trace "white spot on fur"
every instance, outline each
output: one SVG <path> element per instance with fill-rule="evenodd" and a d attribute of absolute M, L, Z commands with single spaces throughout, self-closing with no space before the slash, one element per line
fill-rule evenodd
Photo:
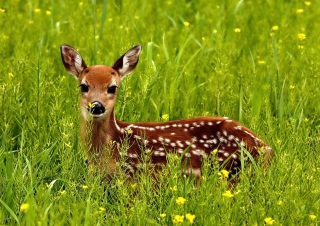
<path fill-rule="evenodd" d="M 233 127 L 237 130 L 242 130 L 242 126 L 238 125 L 240 126 L 238 126 Z"/>

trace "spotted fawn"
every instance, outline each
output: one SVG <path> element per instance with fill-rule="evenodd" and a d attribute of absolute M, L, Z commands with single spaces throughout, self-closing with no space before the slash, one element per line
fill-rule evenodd
<path fill-rule="evenodd" d="M 182 160 L 184 175 L 192 175 L 197 179 L 201 178 L 204 159 L 215 158 L 217 163 L 229 172 L 231 176 L 238 172 L 241 167 L 241 152 L 245 149 L 255 160 L 262 156 L 263 164 L 267 165 L 273 154 L 271 147 L 250 130 L 238 122 L 226 117 L 200 117 L 164 122 L 143 122 L 135 123 L 123 122 L 116 119 L 114 111 L 118 89 L 122 79 L 133 71 L 138 63 L 142 46 L 138 45 L 128 51 L 116 61 L 112 67 L 101 65 L 96 65 L 87 67 L 81 55 L 73 48 L 67 45 L 61 45 L 61 54 L 63 63 L 66 70 L 77 79 L 81 90 L 80 107 L 82 115 L 82 133 L 83 139 L 88 146 L 88 158 L 89 164 L 95 166 L 108 177 L 114 176 L 121 155 L 125 157 L 123 169 L 129 176 L 133 176 L 142 164 L 142 156 L 147 150 L 150 155 L 150 169 L 164 166 L 168 163 L 167 154 L 174 153 L 180 155 Z M 122 145 L 125 140 L 127 144 L 127 148 L 124 154 Z"/>

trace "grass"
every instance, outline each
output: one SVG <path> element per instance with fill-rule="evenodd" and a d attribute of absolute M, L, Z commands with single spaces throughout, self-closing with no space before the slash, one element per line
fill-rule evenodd
<path fill-rule="evenodd" d="M 319 44 L 319 1 L 182 1 L 127 1 L 123 0 L 85 1 L 14 0 L 0 3 L 0 57 L 2 65 L 0 69 L 0 199 L 0 225 L 189 225 L 193 221 L 193 225 L 318 225 L 320 217 L 320 160 L 319 155 L 320 133 Z M 86 156 L 79 137 L 80 128 L 78 104 L 79 93 L 75 79 L 66 73 L 61 62 L 59 47 L 63 43 L 69 44 L 81 52 L 88 65 L 97 64 L 111 65 L 119 56 L 136 44 L 142 43 L 143 49 L 138 67 L 122 84 L 116 107 L 117 118 L 127 121 L 160 121 L 165 114 L 171 120 L 206 115 L 228 116 L 240 121 L 258 134 L 272 146 L 275 152 L 275 157 L 271 165 L 265 170 L 260 166 L 246 165 L 237 188 L 229 193 L 227 183 L 219 179 L 219 172 L 204 167 L 205 174 L 201 186 L 194 186 L 192 179 L 179 176 L 178 160 L 174 155 L 156 183 L 145 169 L 133 184 L 125 181 L 121 176 L 108 183 L 102 183 L 100 177 L 91 173 L 84 163 Z M 182 198 L 187 200 L 184 204 L 176 204 Z"/>

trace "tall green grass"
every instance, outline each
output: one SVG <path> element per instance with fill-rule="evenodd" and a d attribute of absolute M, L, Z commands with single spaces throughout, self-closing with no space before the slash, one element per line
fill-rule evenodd
<path fill-rule="evenodd" d="M 195 217 L 193 225 L 318 225 L 320 217 L 320 161 L 319 157 L 320 135 L 319 45 L 320 25 L 319 19 L 320 10 L 318 1 L 182 1 L 128 1 L 124 0 L 84 1 L 15 0 L 0 2 L 0 189 L 0 225 L 191 225 L 190 214 Z M 126 78 L 121 85 L 116 108 L 117 118 L 127 121 L 161 121 L 163 115 L 168 115 L 170 120 L 205 115 L 227 116 L 239 120 L 258 134 L 273 147 L 276 156 L 266 170 L 260 166 L 246 165 L 239 184 L 230 194 L 227 183 L 220 179 L 219 171 L 208 168 L 211 163 L 205 164 L 201 186 L 195 186 L 193 179 L 180 176 L 177 156 L 170 156 L 169 165 L 160 175 L 158 181 L 152 180 L 148 171 L 144 169 L 134 182 L 127 182 L 122 175 L 108 183 L 101 182 L 100 175 L 92 174 L 85 164 L 86 152 L 82 147 L 79 136 L 80 126 L 78 104 L 79 92 L 75 79 L 66 73 L 61 62 L 59 48 L 63 42 L 79 50 L 88 65 L 97 64 L 111 65 L 122 54 L 136 44 L 141 43 L 143 48 L 139 64 L 135 72 Z M 183 204 L 176 204 L 180 197 L 187 201 Z"/>

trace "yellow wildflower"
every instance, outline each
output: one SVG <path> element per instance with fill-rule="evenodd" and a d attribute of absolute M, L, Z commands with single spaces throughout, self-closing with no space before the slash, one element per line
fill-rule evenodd
<path fill-rule="evenodd" d="M 268 217 L 264 219 L 264 222 L 268 225 L 273 225 L 275 223 L 275 219 L 274 221 L 271 217 Z"/>
<path fill-rule="evenodd" d="M 88 189 L 88 186 L 86 185 L 82 185 L 83 190 L 84 189 Z"/>
<path fill-rule="evenodd" d="M 0 8 L 0 13 L 4 13 L 6 10 L 2 8 Z"/>
<path fill-rule="evenodd" d="M 229 173 L 229 171 L 223 169 L 223 171 L 222 169 L 219 173 L 218 171 L 218 174 L 220 180 L 224 180 L 228 179 Z"/>
<path fill-rule="evenodd" d="M 218 151 L 218 149 L 215 149 L 212 151 L 212 155 L 216 155 Z"/>
<path fill-rule="evenodd" d="M 235 27 L 234 32 L 239 33 L 241 32 L 241 29 L 240 28 L 236 28 Z"/>
<path fill-rule="evenodd" d="M 308 1 L 303 2 L 306 4 L 304 5 L 310 6 L 312 4 L 310 3 L 312 2 Z"/>
<path fill-rule="evenodd" d="M 169 119 L 169 115 L 168 114 L 164 114 L 163 113 L 162 118 L 164 121 L 168 121 Z"/>
<path fill-rule="evenodd" d="M 276 203 L 279 205 L 283 205 L 283 201 L 281 200 L 280 200 Z"/>
<path fill-rule="evenodd" d="M 175 185 L 172 187 L 170 187 L 170 190 L 173 191 L 177 191 L 177 186 Z"/>
<path fill-rule="evenodd" d="M 309 217 L 312 221 L 313 220 L 317 218 L 317 216 L 313 214 L 310 214 Z"/>
<path fill-rule="evenodd" d="M 185 21 L 183 22 L 184 26 L 188 27 L 190 24 L 189 22 Z"/>
<path fill-rule="evenodd" d="M 172 221 L 174 224 L 178 224 L 183 223 L 184 219 L 184 216 L 182 215 L 175 215 Z"/>
<path fill-rule="evenodd" d="M 101 213 L 106 211 L 107 210 L 103 207 L 99 207 L 99 212 Z"/>
<path fill-rule="evenodd" d="M 183 205 L 187 200 L 186 199 L 182 197 L 178 197 L 176 200 L 176 204 L 181 205 Z"/>
<path fill-rule="evenodd" d="M 185 216 L 187 220 L 188 220 L 190 224 L 193 224 L 194 223 L 194 219 L 197 217 L 194 215 L 189 213 L 188 212 Z"/>
<path fill-rule="evenodd" d="M 267 63 L 263 60 L 259 60 L 258 63 L 259 64 L 265 64 Z"/>
<path fill-rule="evenodd" d="M 165 213 L 161 213 L 159 216 L 162 218 L 165 218 L 166 216 L 166 214 Z"/>
<path fill-rule="evenodd" d="M 24 203 L 20 205 L 20 211 L 23 212 L 27 212 L 30 207 L 31 206 L 27 203 Z"/>
<path fill-rule="evenodd" d="M 51 11 L 47 10 L 46 13 L 46 15 L 51 15 Z"/>
<path fill-rule="evenodd" d="M 34 10 L 35 13 L 40 13 L 41 11 L 41 9 L 37 8 L 35 9 Z"/>
<path fill-rule="evenodd" d="M 279 26 L 276 25 L 272 27 L 272 30 L 275 31 L 279 30 Z"/>
<path fill-rule="evenodd" d="M 299 13 L 303 13 L 305 11 L 302 9 L 297 9 L 297 11 L 295 12 Z"/>
<path fill-rule="evenodd" d="M 226 197 L 230 198 L 234 197 L 234 193 L 233 195 L 230 190 L 228 190 L 222 194 L 225 198 Z"/>
<path fill-rule="evenodd" d="M 9 74 L 8 72 L 8 77 L 11 78 L 15 77 L 14 76 L 14 74 L 10 72 Z"/>
<path fill-rule="evenodd" d="M 298 36 L 299 39 L 302 40 L 306 39 L 306 34 L 302 33 L 299 33 Z"/>
<path fill-rule="evenodd" d="M 88 103 L 88 105 L 89 109 L 90 109 L 94 108 L 95 104 L 93 103 Z"/>

